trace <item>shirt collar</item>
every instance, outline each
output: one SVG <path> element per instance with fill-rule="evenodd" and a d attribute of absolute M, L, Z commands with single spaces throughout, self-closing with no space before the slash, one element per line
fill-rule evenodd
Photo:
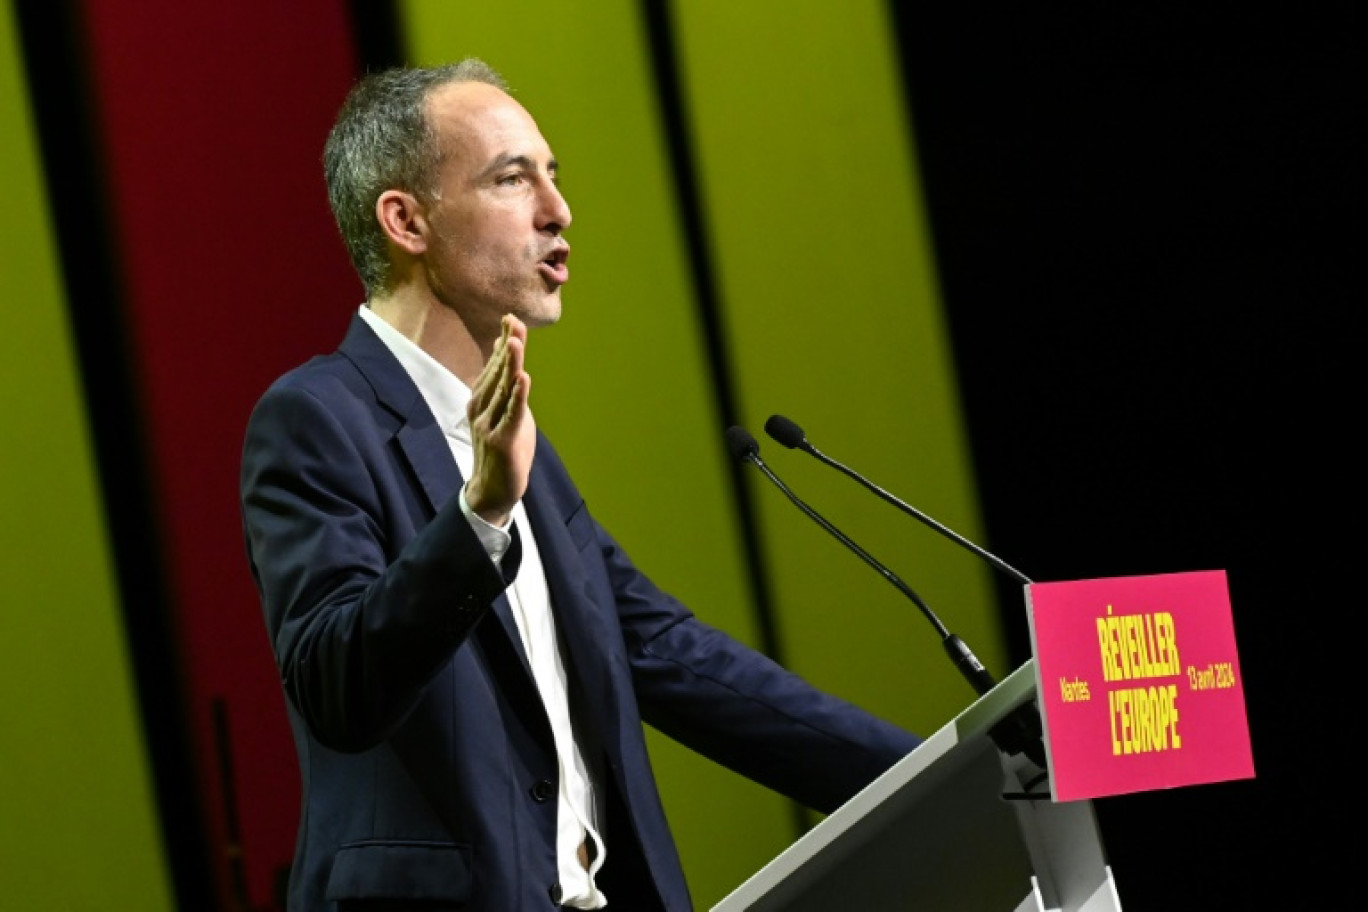
<path fill-rule="evenodd" d="M 363 304 L 359 310 L 361 316 L 396 358 L 415 384 L 445 434 L 468 444 L 471 440 L 466 408 L 471 396 L 471 390 L 457 377 L 413 342 Z"/>

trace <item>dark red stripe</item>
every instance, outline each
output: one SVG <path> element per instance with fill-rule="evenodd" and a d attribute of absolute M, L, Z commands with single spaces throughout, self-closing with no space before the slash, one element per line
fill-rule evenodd
<path fill-rule="evenodd" d="M 268 382 L 287 367 L 335 343 L 361 293 L 328 215 L 319 155 L 331 118 L 358 70 L 347 3 L 337 0 L 195 4 L 148 0 L 134 10 L 114 0 L 87 0 L 85 7 L 99 141 L 103 148 L 135 388 L 144 413 L 156 522 L 164 542 L 172 613 L 183 658 L 185 699 L 210 830 L 211 860 L 224 906 L 271 907 L 276 873 L 292 856 L 298 809 L 298 777 L 281 694 L 244 555 L 236 491 L 242 433 L 250 407 Z"/>

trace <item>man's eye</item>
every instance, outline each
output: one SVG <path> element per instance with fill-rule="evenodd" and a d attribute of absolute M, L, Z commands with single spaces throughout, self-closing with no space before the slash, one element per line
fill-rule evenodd
<path fill-rule="evenodd" d="M 496 182 L 500 185 L 509 186 L 521 183 L 524 176 L 520 173 L 513 173 L 501 176 Z"/>

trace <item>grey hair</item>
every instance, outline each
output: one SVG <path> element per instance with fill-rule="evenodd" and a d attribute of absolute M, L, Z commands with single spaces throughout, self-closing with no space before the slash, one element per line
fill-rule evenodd
<path fill-rule="evenodd" d="M 482 82 L 509 92 L 504 79 L 485 62 L 474 57 L 438 67 L 397 67 L 365 75 L 350 91 L 328 136 L 323 153 L 324 174 L 332 212 L 353 263 L 370 299 L 389 290 L 390 268 L 386 238 L 375 214 L 376 201 L 383 192 L 394 189 L 410 192 L 427 203 L 437 197 L 437 174 L 442 155 L 439 138 L 427 116 L 427 102 L 433 89 L 454 82 Z"/>

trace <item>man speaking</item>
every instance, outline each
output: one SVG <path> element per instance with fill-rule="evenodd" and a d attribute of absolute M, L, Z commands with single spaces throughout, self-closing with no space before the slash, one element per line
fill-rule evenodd
<path fill-rule="evenodd" d="M 818 811 L 831 812 L 915 747 L 920 739 L 808 684 L 695 616 L 641 573 L 591 514 L 529 408 L 528 330 L 558 321 L 569 270 L 571 210 L 558 188 L 556 159 L 532 118 L 485 63 L 472 59 L 437 68 L 400 68 L 366 76 L 350 93 L 327 140 L 323 160 L 332 210 L 367 293 L 337 351 L 313 359 L 274 382 L 251 414 L 244 446 L 241 493 L 247 551 L 285 691 L 305 795 L 288 895 L 291 912 L 366 910 L 690 910 L 692 904 L 651 772 L 642 722 L 728 767 Z"/>

